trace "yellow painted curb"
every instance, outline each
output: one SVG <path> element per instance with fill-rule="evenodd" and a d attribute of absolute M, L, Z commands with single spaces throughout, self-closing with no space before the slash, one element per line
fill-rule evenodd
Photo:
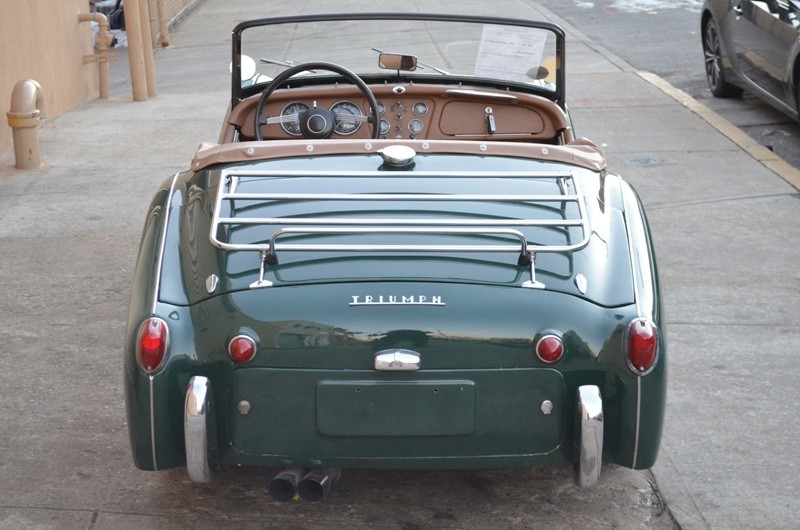
<path fill-rule="evenodd" d="M 681 90 L 676 88 L 659 76 L 650 72 L 638 71 L 639 76 L 699 116 L 749 154 L 763 165 L 775 173 L 795 188 L 800 190 L 800 171 L 789 164 L 770 150 L 760 144 L 740 129 Z"/>

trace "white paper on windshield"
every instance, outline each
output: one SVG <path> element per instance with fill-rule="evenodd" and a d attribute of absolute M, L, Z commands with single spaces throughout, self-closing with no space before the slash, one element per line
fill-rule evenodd
<path fill-rule="evenodd" d="M 495 25 L 484 25 L 475 68 L 475 76 L 510 80 L 530 83 L 537 77 L 537 73 L 541 63 L 548 31 L 542 29 Z"/>

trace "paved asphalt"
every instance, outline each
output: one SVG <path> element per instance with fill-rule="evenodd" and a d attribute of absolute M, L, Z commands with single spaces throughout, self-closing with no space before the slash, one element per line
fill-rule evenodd
<path fill-rule="evenodd" d="M 147 102 L 132 103 L 124 50 L 112 68 L 112 99 L 90 102 L 44 125 L 40 132 L 43 168 L 16 171 L 10 151 L 0 158 L 0 528 L 309 527 L 451 528 L 455 527 L 800 528 L 800 427 L 796 383 L 800 360 L 800 250 L 798 173 L 720 117 L 655 76 L 634 69 L 532 0 L 498 0 L 488 4 L 458 1 L 276 0 L 207 0 L 172 33 L 172 47 L 156 52 L 160 95 Z M 242 469 L 223 473 L 221 487 L 190 485 L 182 469 L 150 474 L 133 469 L 129 452 L 121 387 L 121 350 L 132 271 L 145 210 L 157 183 L 186 166 L 199 142 L 216 140 L 228 97 L 229 30 L 240 20 L 268 15 L 365 9 L 484 13 L 551 19 L 567 29 L 568 100 L 578 133 L 604 146 L 612 169 L 636 186 L 647 208 L 654 235 L 667 311 L 670 373 L 668 408 L 661 457 L 651 473 L 608 467 L 597 488 L 589 492 L 572 487 L 568 470 L 431 473 L 353 473 L 345 477 L 335 495 L 319 505 L 278 506 L 265 497 L 266 475 Z"/>

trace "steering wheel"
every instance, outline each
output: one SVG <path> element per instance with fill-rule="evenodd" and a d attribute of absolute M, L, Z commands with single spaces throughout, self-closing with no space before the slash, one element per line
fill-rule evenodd
<path fill-rule="evenodd" d="M 262 117 L 263 110 L 269 98 L 273 92 L 290 78 L 302 72 L 314 70 L 323 70 L 337 73 L 356 86 L 368 101 L 372 117 L 365 120 L 372 125 L 372 139 L 379 139 L 380 129 L 378 119 L 379 113 L 377 101 L 367 84 L 353 72 L 341 66 L 332 63 L 322 62 L 311 62 L 301 64 L 288 68 L 275 77 L 262 93 L 255 114 L 255 133 L 258 142 L 264 139 L 260 129 L 263 125 L 281 122 L 284 117 L 270 118 Z M 333 132 L 336 122 L 336 116 L 329 110 L 323 108 L 313 107 L 299 114 L 300 130 L 305 138 L 314 139 L 322 139 L 329 138 Z"/>

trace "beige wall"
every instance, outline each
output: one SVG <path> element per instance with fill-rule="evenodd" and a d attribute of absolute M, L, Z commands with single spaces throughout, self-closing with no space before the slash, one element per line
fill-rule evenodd
<path fill-rule="evenodd" d="M 30 78 L 39 82 L 43 87 L 46 100 L 48 120 L 54 118 L 87 100 L 98 96 L 98 66 L 94 63 L 84 64 L 83 57 L 94 53 L 90 23 L 78 23 L 78 13 L 89 13 L 89 0 L 0 0 L 0 153 L 12 149 L 11 132 L 5 115 L 10 109 L 10 98 L 14 85 L 19 81 Z M 176 23 L 204 0 L 148 0 L 150 4 L 151 31 L 155 42 L 159 33 L 158 2 L 163 4 L 165 21 Z"/>
<path fill-rule="evenodd" d="M 91 96 L 96 96 L 98 88 L 97 66 L 83 64 L 83 56 L 93 53 L 89 23 L 78 23 L 78 12 L 89 12 L 89 0 L 0 0 L 0 106 L 2 121 L 0 129 L 0 150 L 5 151 L 11 147 L 11 130 L 8 125 L 5 113 L 9 111 L 11 93 L 15 84 L 21 80 L 31 78 L 36 80 L 44 87 L 48 116 L 56 116 L 76 106 Z"/>

